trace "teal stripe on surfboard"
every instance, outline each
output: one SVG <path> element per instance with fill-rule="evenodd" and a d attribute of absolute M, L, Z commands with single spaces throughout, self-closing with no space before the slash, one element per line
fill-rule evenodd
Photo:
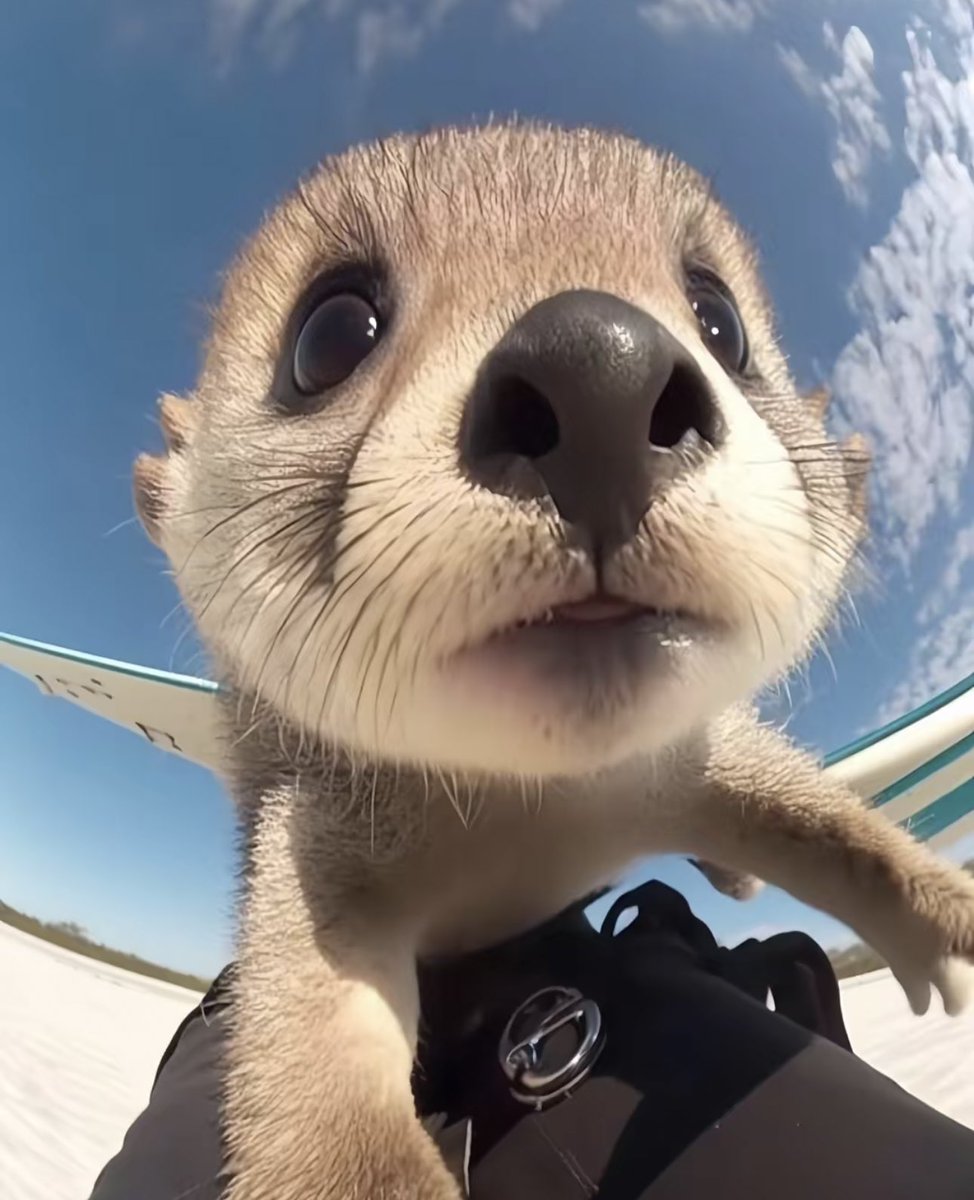
<path fill-rule="evenodd" d="M 900 822 L 901 826 L 922 842 L 938 835 L 974 810 L 974 777 L 930 804 L 925 808 Z"/>
<path fill-rule="evenodd" d="M 957 760 L 974 750 L 974 733 L 971 733 L 923 763 L 879 793 L 872 801 L 873 807 L 880 807 L 895 799 Z"/>
<path fill-rule="evenodd" d="M 937 711 L 967 692 L 974 688 L 974 672 L 964 679 L 925 703 L 882 727 L 841 748 L 826 755 L 824 761 L 826 767 L 834 765 L 874 745 L 889 736 L 904 729 Z"/>

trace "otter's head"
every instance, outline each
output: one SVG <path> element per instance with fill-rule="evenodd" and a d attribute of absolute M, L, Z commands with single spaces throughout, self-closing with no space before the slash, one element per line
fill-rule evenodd
<path fill-rule="evenodd" d="M 168 454 L 138 460 L 135 485 L 142 520 L 172 562 L 181 592 L 225 683 L 311 738 L 373 757 L 451 769 L 534 775 L 588 772 L 662 748 L 791 666 L 821 634 L 861 532 L 862 451 L 828 440 L 820 400 L 797 395 L 773 335 L 772 318 L 747 241 L 693 170 L 628 138 L 531 126 L 492 126 L 387 140 L 329 160 L 269 217 L 230 271 L 199 381 L 190 397 L 162 401 Z"/>

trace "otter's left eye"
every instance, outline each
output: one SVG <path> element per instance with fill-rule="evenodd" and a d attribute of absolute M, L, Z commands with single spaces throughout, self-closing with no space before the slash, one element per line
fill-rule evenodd
<path fill-rule="evenodd" d="M 703 340 L 713 355 L 728 372 L 741 373 L 748 366 L 749 348 L 742 321 L 734 301 L 728 291 L 714 278 L 702 272 L 695 271 L 688 274 L 687 293 L 689 302 L 700 323 Z"/>
<path fill-rule="evenodd" d="M 316 395 L 342 383 L 373 350 L 380 337 L 380 324 L 378 314 L 371 303 L 356 293 L 346 292 L 330 296 L 317 305 L 305 321 L 296 340 L 293 357 L 293 377 L 296 388 L 305 396 Z"/>

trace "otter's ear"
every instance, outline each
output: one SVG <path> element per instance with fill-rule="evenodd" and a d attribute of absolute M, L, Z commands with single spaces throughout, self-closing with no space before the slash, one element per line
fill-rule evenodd
<path fill-rule="evenodd" d="M 815 389 L 804 396 L 803 400 L 807 407 L 820 419 L 824 419 L 827 413 L 831 398 L 831 394 L 828 388 L 824 385 Z"/>
<path fill-rule="evenodd" d="M 191 400 L 171 394 L 162 394 L 158 400 L 160 425 L 165 439 L 167 451 L 171 453 L 177 453 L 185 449 L 195 435 L 198 423 L 199 406 Z"/>
<path fill-rule="evenodd" d="M 872 457 L 868 442 L 860 433 L 854 433 L 839 445 L 845 467 L 845 477 L 849 491 L 850 503 L 855 516 L 862 522 L 867 518 L 868 478 Z M 832 396 L 827 386 L 823 385 L 806 394 L 802 399 L 806 406 L 820 419 L 825 421 Z"/>
<path fill-rule="evenodd" d="M 166 445 L 166 453 L 160 456 L 141 454 L 136 461 L 133 472 L 135 505 L 139 517 L 150 539 L 161 547 L 163 526 L 170 510 L 173 492 L 171 478 L 174 460 L 189 444 L 196 430 L 198 409 L 193 402 L 173 395 L 165 394 L 159 399 L 160 423 Z"/>
<path fill-rule="evenodd" d="M 846 479 L 849 490 L 851 506 L 857 518 L 863 521 L 867 518 L 868 480 L 872 457 L 868 443 L 863 435 L 854 432 L 840 446 L 846 468 Z"/>

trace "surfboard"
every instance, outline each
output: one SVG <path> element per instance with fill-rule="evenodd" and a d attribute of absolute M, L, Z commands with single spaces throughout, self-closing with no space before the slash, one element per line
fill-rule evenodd
<path fill-rule="evenodd" d="M 885 726 L 825 756 L 823 767 L 894 821 L 909 829 L 915 836 L 942 849 L 974 830 L 974 678 L 973 674 L 922 705 Z M 0 663 L 27 678 L 47 697 L 75 704 L 99 717 L 120 724 L 161 750 L 182 756 L 208 769 L 218 769 L 220 754 L 216 704 L 219 687 L 212 681 L 155 669 L 0 633 Z"/>

